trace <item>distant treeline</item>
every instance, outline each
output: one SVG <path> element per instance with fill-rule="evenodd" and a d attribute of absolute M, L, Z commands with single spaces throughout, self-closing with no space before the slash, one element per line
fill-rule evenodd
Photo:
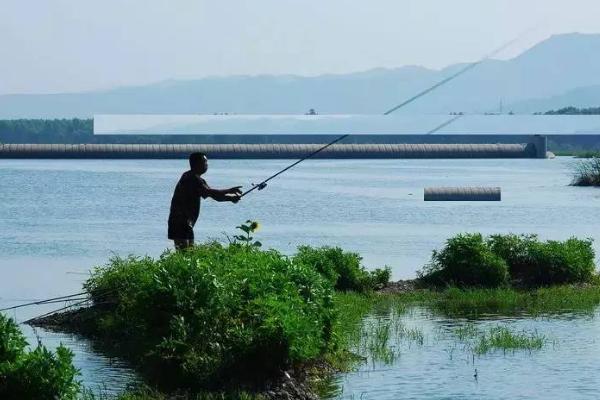
<path fill-rule="evenodd" d="M 263 143 L 274 142 L 278 143 L 295 142 L 302 143 L 303 138 L 275 138 L 275 136 L 255 135 L 229 135 L 225 136 L 203 135 L 93 135 L 93 119 L 17 119 L 15 120 L 0 120 L 0 143 L 61 144 L 197 144 L 224 143 L 242 143 L 246 142 L 257 143 Z M 305 142 L 314 142 L 314 137 L 305 139 Z"/>
<path fill-rule="evenodd" d="M 544 115 L 600 115 L 600 107 L 586 108 L 578 108 L 570 106 L 556 110 L 553 110 L 545 112 Z M 536 115 L 540 115 L 542 113 L 536 113 Z"/>

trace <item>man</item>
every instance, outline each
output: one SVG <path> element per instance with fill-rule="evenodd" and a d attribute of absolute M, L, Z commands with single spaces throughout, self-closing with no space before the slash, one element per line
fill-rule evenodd
<path fill-rule="evenodd" d="M 208 170 L 208 161 L 206 155 L 202 153 L 193 153 L 189 156 L 190 170 L 183 173 L 175 188 L 171 203 L 168 225 L 168 238 L 174 241 L 175 248 L 178 250 L 186 249 L 194 244 L 194 235 L 193 228 L 199 216 L 201 198 L 205 198 L 209 197 L 219 202 L 223 202 L 227 201 L 237 203 L 241 197 L 241 186 L 221 190 L 210 188 L 202 176 Z"/>

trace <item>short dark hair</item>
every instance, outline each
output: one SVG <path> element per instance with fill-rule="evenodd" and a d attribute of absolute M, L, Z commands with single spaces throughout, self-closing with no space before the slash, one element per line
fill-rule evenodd
<path fill-rule="evenodd" d="M 199 152 L 195 152 L 190 154 L 189 158 L 189 162 L 191 169 L 195 169 L 194 168 L 202 163 L 204 163 L 207 158 L 206 154 Z"/>

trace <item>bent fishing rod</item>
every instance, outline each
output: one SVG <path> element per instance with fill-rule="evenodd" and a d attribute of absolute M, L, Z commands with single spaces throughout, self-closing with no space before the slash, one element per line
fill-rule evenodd
<path fill-rule="evenodd" d="M 521 38 L 530 31 L 526 31 L 478 60 L 465 66 L 455 73 L 420 92 L 401 103 L 383 113 L 383 115 L 388 115 L 408 105 L 432 92 L 442 86 L 452 81 L 471 70 L 475 68 L 487 60 L 501 52 L 521 39 Z M 345 134 L 326 144 L 309 154 L 286 167 L 257 184 L 252 184 L 251 188 L 240 195 L 241 198 L 256 190 L 262 190 L 266 187 L 268 182 L 306 160 L 313 157 L 324 150 L 350 136 L 350 134 Z M 433 133 L 452 123 L 463 116 L 459 115 L 452 118 L 428 133 L 429 134 Z"/>

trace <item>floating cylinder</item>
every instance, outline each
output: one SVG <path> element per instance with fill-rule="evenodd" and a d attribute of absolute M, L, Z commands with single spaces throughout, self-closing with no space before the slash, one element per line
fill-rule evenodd
<path fill-rule="evenodd" d="M 424 189 L 424 201 L 501 201 L 501 187 L 433 187 Z"/>

